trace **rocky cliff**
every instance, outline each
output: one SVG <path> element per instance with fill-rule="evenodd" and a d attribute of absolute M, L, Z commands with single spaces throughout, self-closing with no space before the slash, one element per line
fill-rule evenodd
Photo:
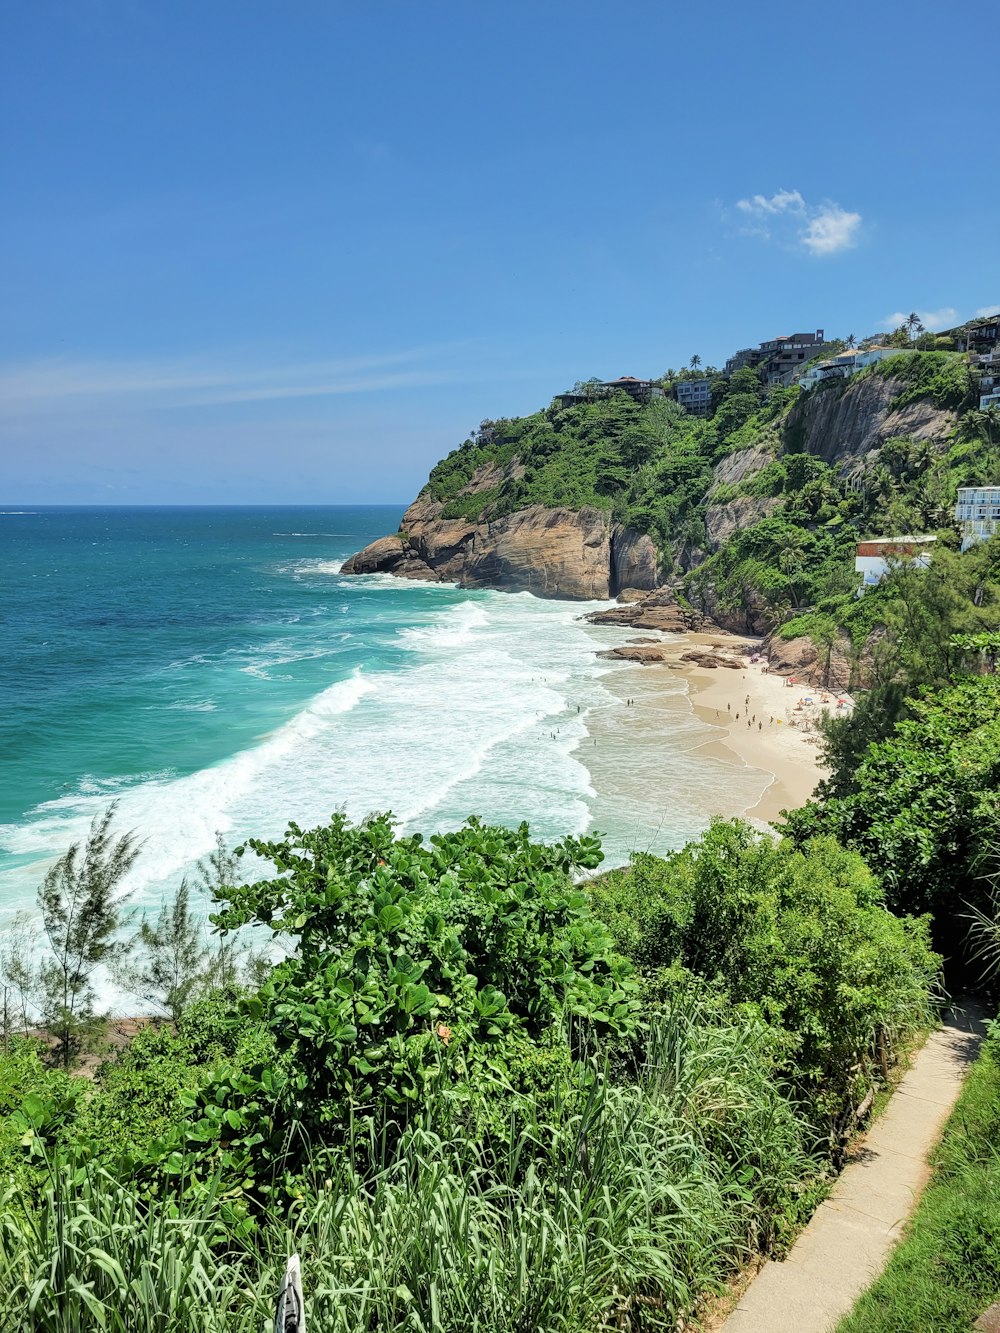
<path fill-rule="evenodd" d="M 785 433 L 787 442 L 799 444 L 808 452 L 839 468 L 842 473 L 851 473 L 863 458 L 876 450 L 890 438 L 903 435 L 935 441 L 942 441 L 957 424 L 957 412 L 939 407 L 929 398 L 921 399 L 900 409 L 893 409 L 893 401 L 908 387 L 903 381 L 883 376 L 866 375 L 859 378 L 823 385 L 801 399 L 791 410 Z"/>
<path fill-rule="evenodd" d="M 607 511 L 586 507 L 578 511 L 534 505 L 501 518 L 446 518 L 446 505 L 423 494 L 406 510 L 399 534 L 377 540 L 344 563 L 343 574 L 384 572 L 411 579 L 456 582 L 462 586 L 531 592 L 543 598 L 607 599 L 627 588 L 651 590 L 659 583 L 656 547 L 648 535 L 623 528 L 612 522 Z M 491 491 L 497 482 L 496 470 L 483 468 L 462 491 L 462 496 Z"/>
<path fill-rule="evenodd" d="M 606 490 L 592 496 L 593 503 L 562 507 L 526 502 L 531 493 L 520 483 L 536 474 L 562 445 L 557 419 L 523 466 L 518 456 L 493 449 L 493 458 L 470 473 L 461 489 L 451 490 L 434 479 L 407 510 L 398 534 L 376 541 L 344 563 L 345 574 L 386 572 L 400 577 L 530 592 L 550 598 L 598 599 L 616 596 L 625 589 L 654 590 L 661 584 L 663 572 L 655 543 L 647 533 L 615 523 L 606 509 L 596 507 Z M 784 453 L 803 452 L 825 460 L 845 476 L 856 472 L 890 437 L 904 435 L 943 444 L 957 422 L 956 412 L 940 408 L 928 396 L 899 409 L 892 406 L 907 386 L 903 380 L 867 375 L 819 388 L 764 425 L 751 445 L 726 454 L 707 477 L 703 501 L 704 549 L 692 543 L 673 552 L 681 569 L 694 570 L 738 532 L 751 528 L 786 503 L 784 495 L 755 494 L 753 477 Z M 771 610 L 752 588 L 739 611 L 728 610 L 703 589 L 704 608 L 721 626 L 761 634 L 768 627 Z M 497 497 L 521 495 L 524 506 L 505 513 Z M 627 474 L 618 472 L 620 485 L 627 486 Z M 558 484 L 542 492 L 559 494 Z"/>

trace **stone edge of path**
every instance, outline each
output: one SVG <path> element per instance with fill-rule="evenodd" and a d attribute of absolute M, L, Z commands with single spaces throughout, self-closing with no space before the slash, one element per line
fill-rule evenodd
<path fill-rule="evenodd" d="M 976 1058 L 985 1030 L 986 1017 L 978 1007 L 971 1005 L 948 1012 L 941 1027 L 927 1038 L 878 1119 L 852 1149 L 848 1163 L 784 1260 L 766 1262 L 723 1324 L 724 1333 L 829 1333 L 852 1308 L 860 1295 L 882 1271 L 930 1175 L 928 1159 L 959 1096 L 968 1069 Z"/>

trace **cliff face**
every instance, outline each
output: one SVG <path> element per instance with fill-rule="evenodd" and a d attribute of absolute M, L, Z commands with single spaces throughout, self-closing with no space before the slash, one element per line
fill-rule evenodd
<path fill-rule="evenodd" d="M 497 519 L 486 516 L 500 488 L 527 475 L 517 456 L 507 463 L 487 462 L 475 471 L 456 496 L 474 517 L 445 518 L 446 504 L 423 492 L 405 513 L 400 534 L 378 540 L 346 561 L 342 572 L 349 574 L 385 572 L 405 578 L 454 582 L 462 586 L 522 590 L 550 598 L 597 599 L 615 596 L 625 589 L 653 590 L 662 582 L 656 547 L 648 534 L 616 525 L 605 510 L 590 506 L 573 509 L 533 504 Z M 738 532 L 756 524 L 782 505 L 785 497 L 738 494 L 726 501 L 719 487 L 741 487 L 785 451 L 805 451 L 850 475 L 890 437 L 903 435 L 943 442 L 956 424 L 957 415 L 924 398 L 896 411 L 891 404 L 907 386 L 900 380 L 871 375 L 815 390 L 793 406 L 789 414 L 764 426 L 755 442 L 726 456 L 717 464 L 704 503 L 705 551 L 690 547 L 679 557 L 687 569 L 694 569 Z M 717 604 L 708 588 L 706 610 L 722 627 L 759 633 L 769 624 L 770 610 L 751 589 L 739 609 Z"/>
<path fill-rule="evenodd" d="M 380 539 L 345 562 L 343 574 L 384 572 L 407 578 L 454 582 L 463 586 L 531 592 L 543 598 L 604 599 L 615 595 L 626 587 L 650 591 L 659 584 L 655 545 L 647 535 L 618 527 L 604 511 L 586 507 L 576 512 L 563 508 L 551 509 L 536 505 L 498 519 L 443 519 L 444 504 L 422 495 L 405 512 L 400 535 Z M 476 476 L 476 489 L 489 490 L 496 479 Z"/>
<path fill-rule="evenodd" d="M 899 410 L 891 410 L 891 402 L 908 386 L 901 380 L 869 375 L 815 390 L 794 406 L 789 416 L 786 437 L 793 442 L 801 442 L 806 451 L 839 468 L 844 473 L 851 472 L 864 456 L 877 449 L 891 437 L 906 435 L 927 440 L 943 440 L 957 423 L 955 411 L 937 407 L 929 398 L 916 401 Z"/>

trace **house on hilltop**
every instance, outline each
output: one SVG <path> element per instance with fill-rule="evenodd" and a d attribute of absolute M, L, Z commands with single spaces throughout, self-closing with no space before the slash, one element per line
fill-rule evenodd
<path fill-rule="evenodd" d="M 757 348 L 742 349 L 729 358 L 725 365 L 725 374 L 730 376 L 745 366 L 762 370 L 766 381 L 770 386 L 790 383 L 795 371 L 814 358 L 825 344 L 823 329 L 817 329 L 815 333 L 804 332 L 785 335 L 760 343 Z"/>
<path fill-rule="evenodd" d="M 710 382 L 706 376 L 678 381 L 674 387 L 674 391 L 677 401 L 689 415 L 706 416 L 709 412 L 711 400 L 711 393 Z"/>
<path fill-rule="evenodd" d="M 959 487 L 955 515 L 962 532 L 961 550 L 965 551 L 978 542 L 992 538 L 1000 529 L 1000 486 Z"/>
<path fill-rule="evenodd" d="M 555 400 L 563 407 L 608 397 L 617 392 L 623 392 L 629 395 L 634 401 L 645 404 L 655 398 L 664 396 L 663 387 L 651 380 L 625 375 L 613 381 L 590 381 L 567 392 L 557 395 Z"/>
<path fill-rule="evenodd" d="M 802 389 L 809 390 L 819 383 L 831 379 L 848 378 L 875 363 L 892 357 L 914 355 L 916 350 L 892 347 L 877 346 L 855 351 L 845 351 L 827 360 L 821 361 L 804 372 L 798 379 L 798 383 Z"/>

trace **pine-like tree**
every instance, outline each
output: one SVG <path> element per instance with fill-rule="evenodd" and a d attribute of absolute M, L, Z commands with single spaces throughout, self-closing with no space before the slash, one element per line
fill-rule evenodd
<path fill-rule="evenodd" d="M 101 965 L 112 965 L 124 947 L 117 939 L 128 894 L 118 890 L 142 848 L 131 831 L 114 838 L 111 828 L 116 808 L 113 803 L 102 815 L 95 816 L 85 843 L 72 845 L 49 870 L 38 891 L 38 903 L 51 956 L 43 960 L 39 969 L 42 1023 L 57 1040 L 60 1060 L 68 1067 L 96 1019 L 93 973 Z"/>

